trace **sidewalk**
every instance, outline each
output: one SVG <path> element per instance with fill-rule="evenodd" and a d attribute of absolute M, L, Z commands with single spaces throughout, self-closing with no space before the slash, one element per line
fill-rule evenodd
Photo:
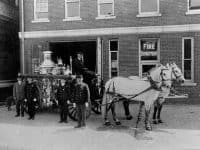
<path fill-rule="evenodd" d="M 153 131 L 148 132 L 143 129 L 143 123 L 140 124 L 135 138 L 135 128 L 134 130 L 138 109 L 138 105 L 131 105 L 131 109 L 134 119 L 130 121 L 124 120 L 123 110 L 119 109 L 118 115 L 122 121 L 122 126 L 114 126 L 106 127 L 102 126 L 102 117 L 94 114 L 93 113 L 87 121 L 87 127 L 84 129 L 74 129 L 76 122 L 69 120 L 68 124 L 58 124 L 59 115 L 55 113 L 43 113 L 37 114 L 35 120 L 27 120 L 27 115 L 23 118 L 14 118 L 15 112 L 13 111 L 7 111 L 7 109 L 3 107 L 0 108 L 0 150 L 128 150 L 132 149 L 137 150 L 179 150 L 200 149 L 200 141 L 199 143 L 200 135 L 200 106 L 190 105 L 168 105 L 164 106 L 162 117 L 165 123 L 153 126 Z"/>

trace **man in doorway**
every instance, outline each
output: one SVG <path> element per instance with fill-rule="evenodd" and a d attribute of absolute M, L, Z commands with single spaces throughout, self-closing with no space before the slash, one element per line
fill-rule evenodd
<path fill-rule="evenodd" d="M 85 68 L 83 60 L 83 53 L 79 52 L 77 52 L 76 57 L 73 61 L 72 64 L 72 68 L 73 66 L 72 70 L 73 74 L 74 74 L 78 75 L 83 74 L 84 68 Z"/>

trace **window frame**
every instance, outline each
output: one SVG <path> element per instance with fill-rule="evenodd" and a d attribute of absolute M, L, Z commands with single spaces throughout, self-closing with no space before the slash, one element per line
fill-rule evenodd
<path fill-rule="evenodd" d="M 113 39 L 109 40 L 109 78 L 112 78 L 112 74 L 111 61 L 111 54 L 113 53 L 117 53 L 117 76 L 119 76 L 119 39 Z M 117 41 L 118 46 L 118 50 L 116 51 L 111 51 L 110 46 L 110 42 L 112 41 Z"/>
<path fill-rule="evenodd" d="M 71 21 L 82 20 L 80 16 L 81 15 L 80 6 L 80 0 L 65 0 L 65 19 L 64 17 L 63 21 Z M 68 10 L 67 3 L 73 3 L 74 2 L 79 2 L 79 16 L 71 17 L 68 16 Z"/>
<path fill-rule="evenodd" d="M 141 8 L 142 4 L 141 5 L 141 0 L 138 0 L 138 6 L 139 10 L 138 8 L 139 11 L 137 17 L 151 17 L 162 16 L 160 12 L 160 0 L 157 0 L 157 11 L 149 12 L 141 12 Z"/>
<path fill-rule="evenodd" d="M 183 37 L 182 40 L 182 69 L 183 75 L 185 70 L 184 67 L 184 60 L 185 62 L 184 55 L 185 57 L 184 53 L 185 47 L 184 46 L 184 42 L 186 39 L 190 39 L 191 41 L 191 80 L 185 80 L 186 84 L 189 83 L 194 83 L 194 38 L 192 37 Z"/>
<path fill-rule="evenodd" d="M 36 10 L 38 9 L 36 8 L 37 4 L 37 0 L 34 0 L 34 20 L 32 20 L 32 23 L 45 22 L 50 22 L 48 17 L 46 18 L 37 18 L 36 12 L 37 14 Z M 48 1 L 47 4 L 48 6 L 46 7 L 50 7 L 49 6 L 49 0 L 46 0 Z M 48 14 L 49 12 L 49 8 L 48 9 Z"/>
<path fill-rule="evenodd" d="M 115 4 L 114 0 L 97 0 L 97 7 L 98 13 L 96 19 L 112 19 L 116 18 L 114 9 L 115 7 L 114 8 Z M 112 3 L 112 14 L 110 15 L 101 15 L 100 12 L 100 4 L 103 3 Z M 109 1 L 111 2 L 106 2 Z"/>
<path fill-rule="evenodd" d="M 142 66 L 145 65 L 156 65 L 160 64 L 160 38 L 140 38 L 138 41 L 139 49 L 139 53 L 138 51 L 139 57 L 138 56 L 139 61 L 139 77 L 142 77 Z M 157 47 L 158 59 L 156 60 L 141 60 L 141 41 L 144 40 L 155 40 L 159 43 L 157 43 Z"/>
<path fill-rule="evenodd" d="M 190 1 L 191 0 L 187 0 L 187 10 L 186 15 L 199 14 L 200 14 L 200 9 L 194 10 L 190 10 L 189 6 L 190 7 L 189 5 Z"/>

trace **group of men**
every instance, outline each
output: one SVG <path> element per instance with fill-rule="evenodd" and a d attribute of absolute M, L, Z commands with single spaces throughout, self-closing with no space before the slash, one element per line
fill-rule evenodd
<path fill-rule="evenodd" d="M 76 78 L 76 83 L 73 89 L 67 84 L 65 79 L 61 79 L 56 94 L 56 99 L 58 102 L 59 109 L 60 113 L 60 123 L 66 123 L 69 121 L 67 120 L 68 114 L 68 106 L 70 102 L 73 102 L 73 106 L 77 108 L 78 118 L 78 123 L 76 127 L 77 128 L 85 127 L 86 126 L 85 121 L 85 110 L 87 106 L 88 108 L 88 103 L 90 100 L 90 92 L 87 84 L 83 82 L 83 76 L 81 75 L 77 75 Z M 14 84 L 13 89 L 13 97 L 16 103 L 16 115 L 14 116 L 19 117 L 21 114 L 21 117 L 24 117 L 25 109 L 26 106 L 28 109 L 29 120 L 34 120 L 36 112 L 36 110 L 39 105 L 39 100 L 38 98 L 39 90 L 36 85 L 32 80 L 32 78 L 27 77 L 27 82 L 23 83 L 21 75 L 17 77 L 17 82 Z"/>

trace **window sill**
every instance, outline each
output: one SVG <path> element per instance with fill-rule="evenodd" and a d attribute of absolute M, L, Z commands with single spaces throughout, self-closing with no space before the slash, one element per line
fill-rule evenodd
<path fill-rule="evenodd" d="M 179 95 L 167 96 L 168 99 L 173 98 L 188 98 L 189 97 L 188 94 L 181 94 L 183 95 Z"/>
<path fill-rule="evenodd" d="M 200 10 L 189 10 L 191 11 L 188 11 L 184 14 L 188 15 L 191 15 L 200 14 Z"/>
<path fill-rule="evenodd" d="M 99 17 L 94 18 L 98 20 L 99 19 L 115 19 L 117 17 L 115 16 L 97 16 Z"/>
<path fill-rule="evenodd" d="M 141 18 L 144 17 L 159 17 L 163 15 L 160 13 L 140 13 L 142 14 L 137 14 L 139 15 L 135 16 L 140 18 L 141 16 Z"/>
<path fill-rule="evenodd" d="M 197 83 L 191 82 L 186 82 L 182 84 L 180 85 L 182 86 L 197 86 Z"/>
<path fill-rule="evenodd" d="M 33 23 L 39 23 L 46 22 L 50 22 L 50 20 L 48 19 L 37 19 L 30 21 Z"/>
<path fill-rule="evenodd" d="M 63 19 L 63 21 L 79 21 L 83 19 L 79 17 L 71 17 Z"/>

